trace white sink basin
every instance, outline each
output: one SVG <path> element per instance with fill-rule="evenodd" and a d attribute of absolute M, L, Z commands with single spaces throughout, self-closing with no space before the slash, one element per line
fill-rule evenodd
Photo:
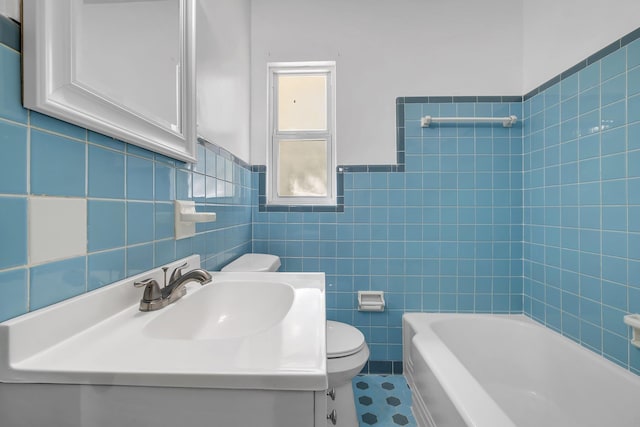
<path fill-rule="evenodd" d="M 327 388 L 324 273 L 228 273 L 212 272 L 213 281 L 203 287 L 195 282 L 186 284 L 187 294 L 171 305 L 154 312 L 141 312 L 138 305 L 143 291 L 133 286 L 133 282 L 152 278 L 162 283 L 165 274 L 158 268 L 0 324 L 0 383 L 88 384 L 92 385 L 271 390 L 323 390 Z M 188 257 L 188 270 L 200 267 L 199 256 Z M 174 268 L 186 260 L 178 260 L 169 267 Z"/>
<path fill-rule="evenodd" d="M 162 339 L 204 340 L 237 338 L 256 334 L 271 328 L 283 320 L 291 308 L 294 298 L 294 288 L 289 284 L 282 282 L 256 281 L 214 281 L 198 291 L 195 298 L 184 298 L 164 309 L 143 329 L 143 333 L 150 337 Z"/>

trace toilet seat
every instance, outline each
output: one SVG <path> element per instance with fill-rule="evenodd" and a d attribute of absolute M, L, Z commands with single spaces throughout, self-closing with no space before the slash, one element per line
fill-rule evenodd
<path fill-rule="evenodd" d="M 360 351 L 366 345 L 364 336 L 359 330 L 352 326 L 339 322 L 331 321 L 327 321 L 327 358 L 329 359 L 345 357 L 352 355 Z"/>

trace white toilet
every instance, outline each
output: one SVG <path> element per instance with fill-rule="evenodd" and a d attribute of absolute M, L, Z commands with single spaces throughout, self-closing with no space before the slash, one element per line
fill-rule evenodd
<path fill-rule="evenodd" d="M 335 409 L 337 416 L 337 421 L 335 425 L 341 427 L 357 427 L 359 424 L 356 413 L 352 380 L 362 369 L 369 357 L 369 349 L 361 332 L 353 326 L 344 323 L 333 321 L 327 321 L 327 361 L 328 383 L 329 389 L 328 410 L 329 414 Z"/>
<path fill-rule="evenodd" d="M 328 414 L 335 410 L 335 423 L 330 419 L 327 424 L 339 427 L 355 427 L 359 425 L 356 413 L 352 382 L 353 377 L 359 373 L 369 358 L 369 349 L 361 332 L 353 326 L 344 323 L 333 321 L 327 321 L 327 347 L 328 397 Z M 281 264 L 279 257 L 267 254 L 245 254 L 221 269 L 222 272 L 261 271 L 277 271 Z"/>

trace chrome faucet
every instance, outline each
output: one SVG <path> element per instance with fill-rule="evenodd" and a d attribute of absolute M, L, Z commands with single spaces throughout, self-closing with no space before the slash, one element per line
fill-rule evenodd
<path fill-rule="evenodd" d="M 176 301 L 186 294 L 185 285 L 190 282 L 196 281 L 203 285 L 210 283 L 213 280 L 211 274 L 205 270 L 198 268 L 183 274 L 182 270 L 188 265 L 185 263 L 176 268 L 171 275 L 168 285 L 166 282 L 166 274 L 167 268 L 163 268 L 165 275 L 165 286 L 161 289 L 156 280 L 152 279 L 148 279 L 134 283 L 134 287 L 145 287 L 142 299 L 140 301 L 140 311 L 153 311 L 158 310 Z"/>
<path fill-rule="evenodd" d="M 175 269 L 168 284 L 161 290 L 162 298 L 168 300 L 168 305 L 176 301 L 186 294 L 185 285 L 192 281 L 196 281 L 203 285 L 210 283 L 212 280 L 211 274 L 205 270 L 201 269 L 194 269 L 184 274 L 181 273 L 181 269 L 187 265 L 184 265 Z"/>

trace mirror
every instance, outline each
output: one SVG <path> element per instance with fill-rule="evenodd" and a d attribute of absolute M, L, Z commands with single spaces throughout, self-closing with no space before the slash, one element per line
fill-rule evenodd
<path fill-rule="evenodd" d="M 177 159 L 192 162 L 196 160 L 195 53 L 195 0 L 23 0 L 23 21 L 24 103 L 26 107 Z"/>

